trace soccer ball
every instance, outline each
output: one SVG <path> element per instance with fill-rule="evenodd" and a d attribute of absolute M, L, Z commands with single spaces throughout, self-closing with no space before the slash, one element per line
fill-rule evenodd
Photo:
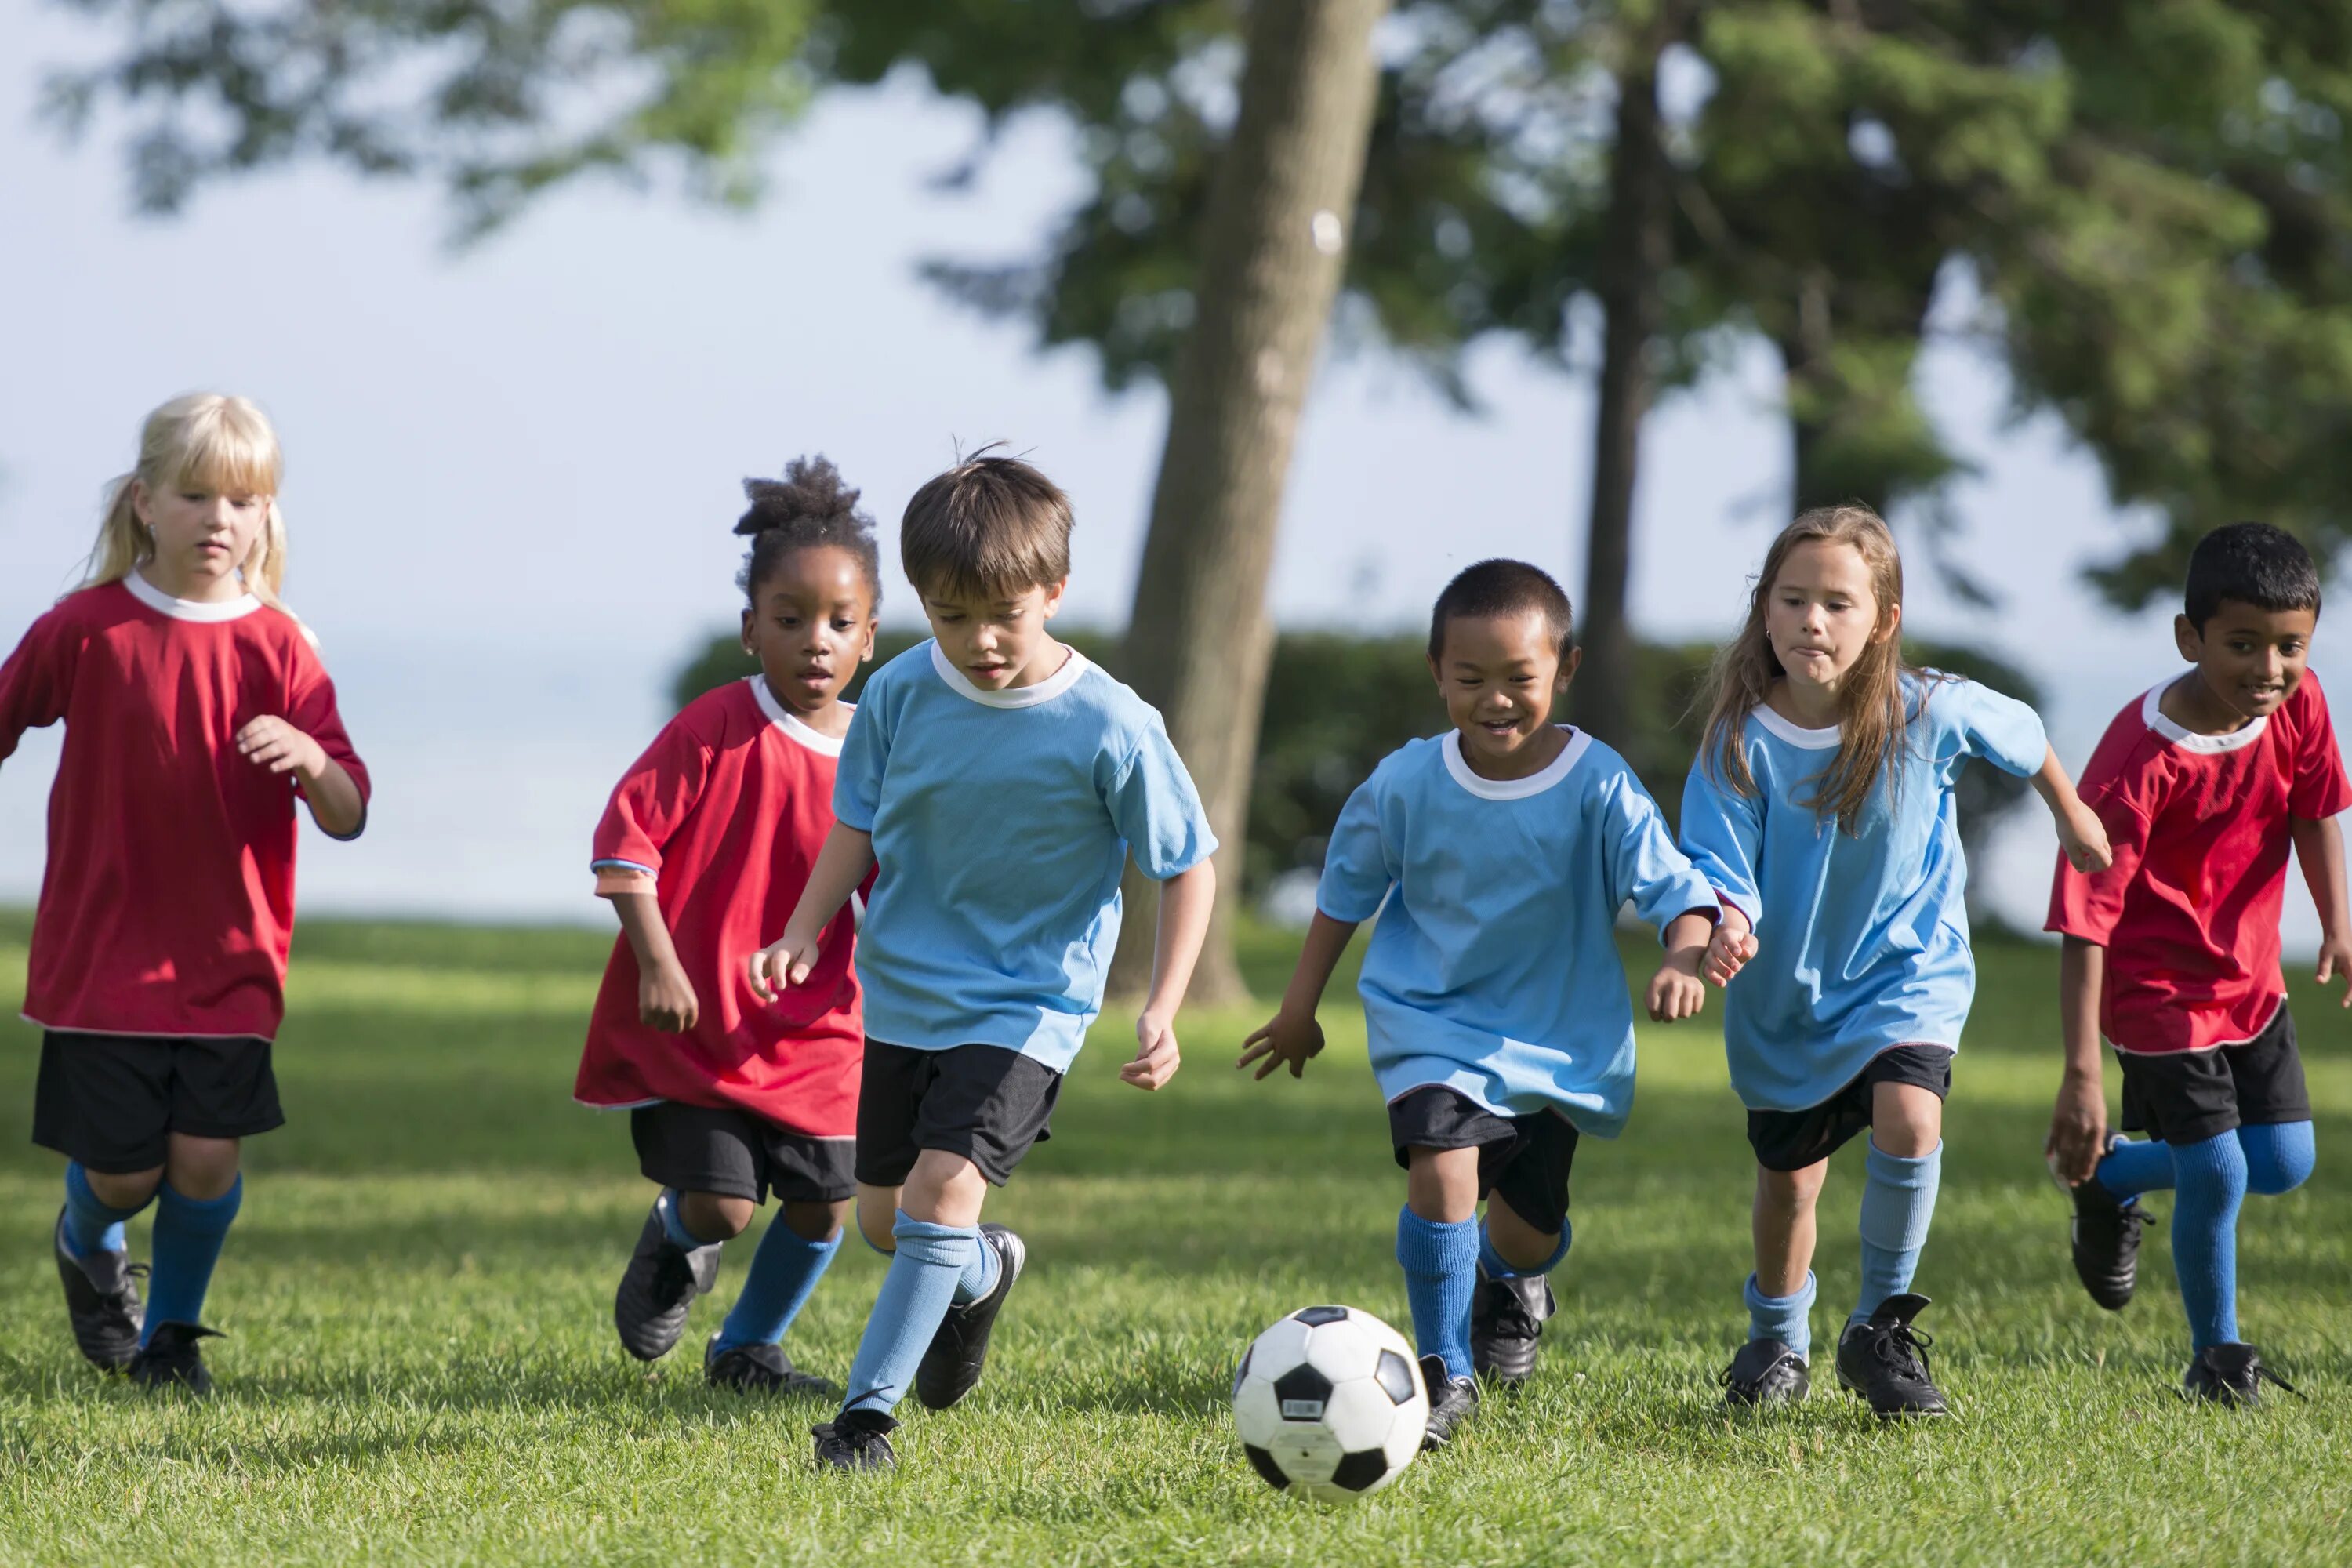
<path fill-rule="evenodd" d="M 1420 1449 L 1428 1416 L 1428 1395 L 1410 1346 L 1393 1329 L 1367 1312 L 1341 1306 L 1312 1306 L 1277 1321 L 1252 1343 L 1235 1373 L 1233 1402 L 1236 1427 L 1252 1468 L 1275 1488 L 1326 1502 L 1351 1500 L 1381 1489 L 1399 1475 Z"/>

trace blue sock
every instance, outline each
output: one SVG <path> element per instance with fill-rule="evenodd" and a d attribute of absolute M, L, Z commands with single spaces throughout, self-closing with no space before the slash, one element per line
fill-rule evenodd
<path fill-rule="evenodd" d="M 1885 1300 L 1908 1290 L 1928 1231 L 1939 1186 L 1942 1143 L 1923 1156 L 1908 1158 L 1887 1154 L 1872 1142 L 1866 1150 L 1866 1184 L 1860 1206 L 1862 1286 L 1858 1306 L 1848 1321 L 1850 1325 L 1865 1321 Z"/>
<path fill-rule="evenodd" d="M 666 1234 L 672 1244 L 685 1250 L 691 1251 L 714 1244 L 697 1236 L 686 1226 L 681 1214 L 683 1194 L 678 1189 L 665 1187 L 657 1197 L 656 1207 Z"/>
<path fill-rule="evenodd" d="M 163 1322 L 199 1323 L 210 1281 L 226 1235 L 240 1208 L 243 1184 L 241 1173 L 225 1194 L 212 1200 L 195 1200 L 179 1193 L 166 1181 L 159 1185 L 152 1243 L 152 1263 L 142 1345 Z"/>
<path fill-rule="evenodd" d="M 959 1279 L 953 1300 L 959 1304 L 978 1300 L 995 1288 L 1002 1271 L 1002 1258 L 997 1249 L 983 1238 L 979 1240 Z"/>
<path fill-rule="evenodd" d="M 117 1208 L 103 1202 L 89 1186 L 84 1167 L 79 1162 L 68 1162 L 65 1174 L 65 1215 L 64 1233 L 67 1248 L 79 1259 L 94 1251 L 121 1252 L 127 1248 L 123 1224 L 142 1211 L 153 1197 L 131 1208 Z"/>
<path fill-rule="evenodd" d="M 2117 1198 L 2128 1203 L 2144 1192 L 2171 1189 L 2176 1184 L 2172 1146 L 2161 1141 L 2132 1141 L 2116 1139 L 2096 1166 L 2094 1175 L 2100 1184 Z"/>
<path fill-rule="evenodd" d="M 2273 1196 L 2293 1190 L 2309 1178 L 2316 1163 L 2313 1123 L 2307 1120 L 2294 1122 L 2241 1127 L 2238 1135 L 2247 1165 L 2247 1187 L 2250 1192 Z"/>
<path fill-rule="evenodd" d="M 715 1342 L 719 1350 L 779 1342 L 840 1248 L 841 1236 L 815 1242 L 795 1234 L 780 1211 L 771 1221 L 753 1257 L 736 1302 L 724 1321 Z"/>
<path fill-rule="evenodd" d="M 1449 1225 L 1423 1219 L 1405 1207 L 1399 1214 L 1396 1257 L 1405 1277 L 1418 1353 L 1442 1355 L 1449 1377 L 1473 1376 L 1470 1340 L 1470 1317 L 1479 1249 L 1478 1225 L 1474 1219 Z"/>
<path fill-rule="evenodd" d="M 1749 1316 L 1748 1340 L 1776 1340 L 1789 1346 L 1800 1357 L 1810 1356 L 1810 1312 L 1817 1295 L 1817 1279 L 1809 1271 L 1801 1289 L 1790 1295 L 1777 1298 L 1761 1295 L 1757 1277 L 1751 1273 L 1743 1288 L 1743 1296 Z"/>
<path fill-rule="evenodd" d="M 1479 1232 L 1478 1267 L 1488 1279 L 1500 1279 L 1549 1274 L 1567 1254 L 1572 1242 L 1572 1226 L 1564 1220 L 1559 1241 L 1552 1254 L 1540 1264 L 1522 1268 L 1508 1262 L 1493 1245 L 1489 1235 L 1482 1222 Z"/>
<path fill-rule="evenodd" d="M 971 1249 L 981 1245 L 977 1226 L 949 1226 L 914 1220 L 900 1210 L 894 1224 L 895 1253 L 852 1364 L 844 1412 L 866 1407 L 887 1415 L 905 1394 L 918 1366 L 951 1303 L 959 1279 L 971 1262 Z"/>
<path fill-rule="evenodd" d="M 2236 1130 L 2200 1142 L 2173 1146 L 2178 1186 L 2171 1230 L 2176 1270 L 2195 1350 L 2239 1341 L 2235 1307 L 2235 1229 L 2247 1182 L 2247 1162 Z"/>

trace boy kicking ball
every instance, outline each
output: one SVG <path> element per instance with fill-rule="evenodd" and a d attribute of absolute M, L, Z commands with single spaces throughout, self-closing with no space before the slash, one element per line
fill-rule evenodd
<path fill-rule="evenodd" d="M 2194 1351 L 2183 1380 L 2188 1396 L 2225 1405 L 2258 1404 L 2263 1381 L 2284 1384 L 2238 1336 L 2235 1226 L 2243 1195 L 2289 1192 L 2314 1169 L 2312 1113 L 2280 970 L 2280 913 L 2291 846 L 2324 922 L 2317 979 L 2352 973 L 2352 923 L 2337 815 L 2352 798 L 2322 690 L 2305 666 L 2321 602 L 2319 574 L 2303 545 L 2275 527 L 2241 522 L 2210 532 L 2193 552 L 2176 644 L 2193 668 L 2135 699 L 2113 721 L 2084 773 L 2080 794 L 2103 819 L 2116 855 L 2111 869 L 2088 875 L 2060 862 L 2046 929 L 2063 935 L 2061 999 L 2066 1064 L 2047 1145 L 2053 1172 L 2073 1193 L 2073 1261 L 2096 1303 L 2120 1310 L 2135 1290 L 2142 1192 L 2173 1189 L 2172 1250 Z M 2148 1138 L 2107 1137 L 2099 1045 L 2104 1035 L 2123 1071 L 2122 1125 Z"/>

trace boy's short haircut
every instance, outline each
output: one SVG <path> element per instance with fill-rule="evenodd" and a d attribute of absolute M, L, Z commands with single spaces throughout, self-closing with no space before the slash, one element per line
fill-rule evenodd
<path fill-rule="evenodd" d="M 908 580 L 924 597 L 1004 599 L 1065 580 L 1069 574 L 1069 538 L 1074 520 L 1066 495 L 1034 467 L 1013 457 L 989 456 L 986 448 L 921 486 L 908 503 L 901 525 L 902 566 Z"/>
<path fill-rule="evenodd" d="M 2321 605 L 2321 581 L 2315 561 L 2301 542 L 2281 529 L 2264 523 L 2248 521 L 2227 524 L 2205 535 L 2195 546 L 2189 563 L 2185 598 L 2185 616 L 2200 631 L 2226 601 L 2236 601 L 2267 612 L 2308 610 L 2317 615 Z"/>
<path fill-rule="evenodd" d="M 1533 611 L 1544 616 L 1560 658 L 1564 658 L 1573 643 L 1571 601 L 1555 579 L 1536 566 L 1516 560 L 1498 558 L 1478 562 L 1459 573 L 1443 590 L 1433 608 L 1428 648 L 1430 659 L 1442 661 L 1445 629 L 1451 619 L 1516 616 Z"/>

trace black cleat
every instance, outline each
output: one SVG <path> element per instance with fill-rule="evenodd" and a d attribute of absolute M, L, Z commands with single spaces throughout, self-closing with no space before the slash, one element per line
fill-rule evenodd
<path fill-rule="evenodd" d="M 1473 1292 L 1471 1313 L 1471 1344 L 1475 1371 L 1505 1390 L 1517 1388 L 1532 1375 L 1543 1323 L 1557 1309 L 1547 1278 L 1540 1275 L 1490 1279 L 1482 1267 Z"/>
<path fill-rule="evenodd" d="M 2131 1300 L 2136 1287 L 2137 1260 L 2145 1219 L 2139 1203 L 2118 1200 L 2095 1176 L 2068 1189 L 2074 1206 L 2070 1240 L 2074 1268 L 2095 1303 L 2111 1311 L 2119 1310 Z"/>
<path fill-rule="evenodd" d="M 859 1471 L 890 1471 L 896 1468 L 896 1457 L 887 1435 L 898 1425 L 892 1417 L 877 1411 L 859 1409 L 843 1412 L 835 1421 L 811 1427 L 818 1468 Z"/>
<path fill-rule="evenodd" d="M 839 1399 L 843 1391 L 829 1380 L 799 1371 L 778 1344 L 739 1345 L 720 1352 L 714 1338 L 705 1351 L 706 1381 L 713 1387 L 725 1387 L 740 1393 Z"/>
<path fill-rule="evenodd" d="M 72 1331 L 79 1351 L 91 1363 L 110 1373 L 126 1370 L 136 1354 L 144 1315 L 134 1280 L 147 1273 L 147 1265 L 130 1263 L 121 1251 L 96 1251 L 78 1259 L 67 1246 L 65 1235 L 66 1214 L 61 1208 L 53 1239 L 55 1260 L 64 1288 Z"/>
<path fill-rule="evenodd" d="M 2236 1342 L 2212 1345 L 2198 1352 L 2183 1376 L 2183 1397 L 2230 1406 L 2256 1406 L 2263 1402 L 2262 1385 L 2265 1381 L 2300 1397 L 2299 1391 L 2263 1364 L 2252 1345 Z"/>
<path fill-rule="evenodd" d="M 1933 1340 L 1911 1327 L 1915 1317 L 1931 1302 L 1922 1295 L 1905 1293 L 1886 1298 L 1864 1323 L 1852 1325 L 1843 1331 L 1837 1346 L 1836 1363 L 1840 1384 L 1867 1401 L 1874 1414 L 1885 1419 L 1948 1415 L 1947 1402 L 1932 1382 L 1925 1351 Z"/>
<path fill-rule="evenodd" d="M 1421 1358 L 1420 1368 L 1431 1404 L 1422 1446 L 1424 1452 L 1442 1448 L 1452 1441 L 1458 1426 L 1476 1411 L 1481 1397 L 1475 1377 L 1450 1377 L 1443 1357 L 1433 1353 Z"/>
<path fill-rule="evenodd" d="M 1798 1404 L 1810 1394 L 1809 1363 L 1786 1343 L 1776 1339 L 1759 1339 L 1748 1342 L 1717 1379 L 1724 1389 L 1723 1402 L 1727 1407 L 1744 1408 Z"/>
<path fill-rule="evenodd" d="M 720 1248 L 717 1243 L 688 1251 L 676 1247 L 666 1233 L 658 1200 L 646 1219 L 614 1297 L 614 1322 L 621 1342 L 629 1353 L 644 1362 L 656 1360 L 673 1349 L 683 1333 L 693 1299 L 709 1290 L 716 1281 Z"/>
<path fill-rule="evenodd" d="M 955 1405 L 980 1382 L 984 1368 L 992 1327 L 1025 1263 L 1025 1245 L 1017 1235 L 1001 1225 L 982 1224 L 979 1244 L 995 1247 L 1001 1263 L 999 1279 L 988 1295 L 970 1302 L 951 1305 L 918 1367 L 913 1384 L 917 1399 L 929 1409 L 940 1412 Z"/>
<path fill-rule="evenodd" d="M 204 1338 L 221 1337 L 218 1331 L 194 1324 L 169 1321 L 155 1324 L 144 1346 L 138 1351 L 126 1370 L 131 1380 L 151 1390 L 181 1389 L 201 1399 L 212 1394 L 213 1381 L 200 1353 L 199 1344 Z"/>

